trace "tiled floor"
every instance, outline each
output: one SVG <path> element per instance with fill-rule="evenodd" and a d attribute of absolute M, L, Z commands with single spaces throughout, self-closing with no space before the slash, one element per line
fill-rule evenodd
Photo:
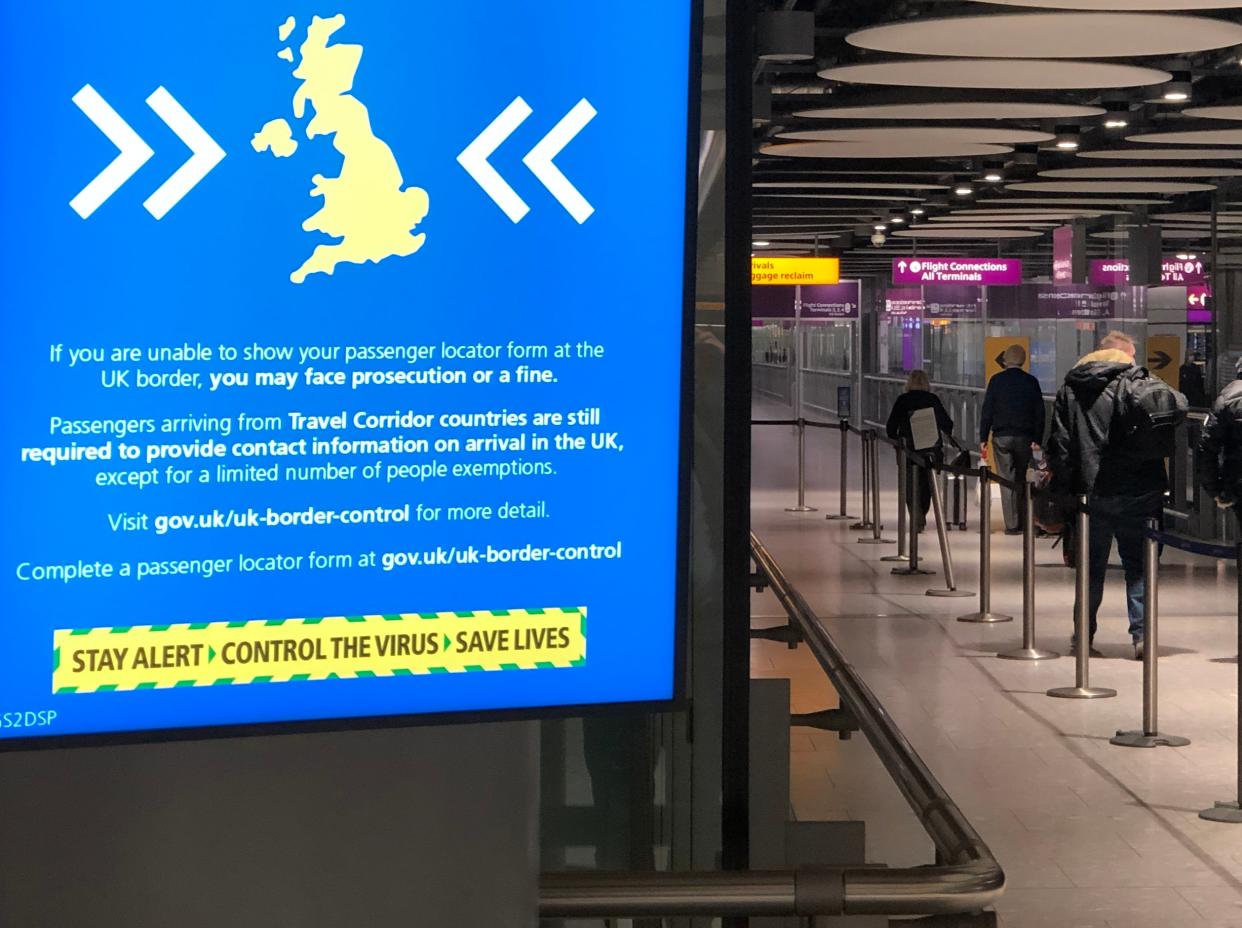
<path fill-rule="evenodd" d="M 837 433 L 813 433 L 809 442 L 810 500 L 821 512 L 792 514 L 796 444 L 790 428 L 755 429 L 753 526 L 933 770 L 1002 861 L 1010 882 L 999 908 L 1002 924 L 1016 928 L 1242 926 L 1242 827 L 1202 822 L 1196 812 L 1236 792 L 1236 588 L 1232 568 L 1166 551 L 1161 578 L 1161 729 L 1193 739 L 1186 749 L 1127 750 L 1107 743 L 1116 730 L 1141 727 L 1141 664 L 1129 659 L 1121 575 L 1110 576 L 1097 642 L 1107 659 L 1092 661 L 1092 682 L 1119 690 L 1116 699 L 1084 701 L 1047 698 L 1045 689 L 1074 682 L 1070 658 L 1033 664 L 997 660 L 994 653 L 1019 644 L 1020 623 L 991 626 L 960 624 L 953 617 L 976 609 L 977 599 L 933 599 L 924 592 L 942 578 L 896 578 L 879 559 L 896 547 L 857 545 L 860 534 L 823 516 L 836 508 Z M 794 729 L 792 787 L 794 813 L 799 819 L 852 818 L 868 822 L 868 858 L 894 866 L 932 862 L 930 843 L 862 737 L 841 743 L 831 734 Z M 1047 542 L 1039 542 L 1036 599 L 1040 646 L 1064 652 L 1071 629 L 1073 578 Z M 836 704 L 822 673 L 806 649 L 756 641 L 752 652 L 754 675 L 792 677 L 794 712 Z M 994 610 L 1021 617 L 1020 538 L 993 534 Z M 961 588 L 978 590 L 976 514 L 971 512 L 971 532 L 951 534 Z M 781 609 L 769 592 L 753 598 L 754 625 L 776 624 Z M 884 456 L 884 522 L 895 527 L 894 463 Z M 849 502 L 855 515 L 859 504 L 856 472 Z M 931 533 L 932 565 L 940 568 Z"/>

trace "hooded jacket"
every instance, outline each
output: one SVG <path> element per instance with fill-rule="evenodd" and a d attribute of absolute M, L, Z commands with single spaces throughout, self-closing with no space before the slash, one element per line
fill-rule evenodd
<path fill-rule="evenodd" d="M 1200 483 L 1213 496 L 1236 500 L 1242 497 L 1242 378 L 1229 384 L 1216 399 L 1198 445 L 1197 470 Z"/>
<path fill-rule="evenodd" d="M 1135 365 L 1130 357 L 1121 351 L 1106 349 L 1087 354 L 1068 373 L 1055 401 L 1052 430 L 1047 449 L 1053 476 L 1053 487 L 1056 491 L 1107 497 L 1139 497 L 1167 491 L 1168 485 L 1163 462 L 1129 454 L 1124 444 L 1113 440 L 1113 426 L 1129 382 L 1148 376 L 1144 369 Z"/>

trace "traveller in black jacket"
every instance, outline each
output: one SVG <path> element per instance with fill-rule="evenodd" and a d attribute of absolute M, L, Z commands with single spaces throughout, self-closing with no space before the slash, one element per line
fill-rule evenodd
<path fill-rule="evenodd" d="M 1135 344 L 1125 333 L 1111 332 L 1100 342 L 1100 349 L 1084 357 L 1068 374 L 1055 402 L 1052 430 L 1047 447 L 1054 491 L 1088 496 L 1091 513 L 1089 547 L 1089 595 L 1090 635 L 1093 643 L 1097 628 L 1097 615 L 1102 600 L 1106 570 L 1114 536 L 1124 569 L 1130 630 L 1137 660 L 1142 658 L 1144 590 L 1143 537 L 1146 519 L 1160 514 L 1168 485 L 1163 462 L 1136 453 L 1113 428 L 1128 382 L 1151 376 L 1134 362 Z M 1071 641 L 1071 651 L 1080 643 Z"/>
<path fill-rule="evenodd" d="M 910 416 L 918 410 L 930 408 L 934 410 L 938 428 L 941 433 L 952 434 L 953 421 L 936 395 L 931 392 L 929 378 L 922 368 L 909 372 L 905 393 L 898 397 L 887 420 L 886 431 L 889 438 L 902 441 L 907 448 L 913 448 Z M 909 473 L 906 503 L 918 532 L 923 531 L 931 501 L 931 473 L 927 468 L 913 467 Z M 918 480 L 920 512 L 914 513 L 915 480 Z M 926 453 L 938 459 L 942 449 L 942 443 L 938 441 L 935 448 Z"/>
<path fill-rule="evenodd" d="M 989 436 L 995 455 L 995 468 L 999 476 L 1008 481 L 1020 483 L 1026 479 L 1026 473 L 1031 457 L 1031 444 L 1042 444 L 1045 427 L 1045 407 L 1039 381 L 1023 369 L 1026 359 L 1026 351 L 1021 345 L 1011 345 L 1003 352 L 1004 369 L 992 377 L 988 384 L 981 415 L 980 428 L 981 450 L 986 458 Z M 1006 534 L 1021 534 L 1023 519 L 1018 493 L 1002 486 L 1001 494 Z"/>
<path fill-rule="evenodd" d="M 1238 377 L 1225 388 L 1216 399 L 1199 442 L 1197 461 L 1198 478 L 1201 484 L 1215 499 L 1221 508 L 1232 508 L 1242 496 L 1242 359 L 1236 370 Z"/>

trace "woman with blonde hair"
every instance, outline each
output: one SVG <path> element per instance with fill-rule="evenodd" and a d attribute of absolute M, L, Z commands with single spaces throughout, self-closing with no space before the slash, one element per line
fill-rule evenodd
<path fill-rule="evenodd" d="M 914 369 L 908 373 L 906 390 L 895 402 L 887 421 L 886 432 L 891 439 L 900 440 L 906 448 L 913 449 L 913 434 L 910 417 L 921 409 L 933 409 L 939 434 L 952 434 L 953 421 L 945 409 L 940 399 L 932 392 L 929 377 L 923 369 Z M 907 496 L 906 503 L 917 531 L 921 532 L 925 528 L 926 516 L 931 504 L 931 471 L 927 468 L 914 466 L 907 483 Z M 938 435 L 935 446 L 920 452 L 937 459 L 943 455 L 943 444 Z M 919 511 L 915 512 L 914 502 L 916 485 L 918 489 Z"/>

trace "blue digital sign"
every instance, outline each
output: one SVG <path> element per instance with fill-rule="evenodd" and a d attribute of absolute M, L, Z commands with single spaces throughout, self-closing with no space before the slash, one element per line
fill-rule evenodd
<path fill-rule="evenodd" d="M 419 716 L 670 700 L 676 696 L 681 537 L 692 2 L 651 0 L 622 4 L 542 1 L 276 3 L 254 0 L 198 4 L 49 1 L 10 8 L 0 40 L 0 119 L 7 132 L 0 158 L 0 291 L 3 301 L 3 624 L 0 628 L 0 746 L 29 746 L 82 736 L 143 739 L 246 726 L 374 724 Z"/>

